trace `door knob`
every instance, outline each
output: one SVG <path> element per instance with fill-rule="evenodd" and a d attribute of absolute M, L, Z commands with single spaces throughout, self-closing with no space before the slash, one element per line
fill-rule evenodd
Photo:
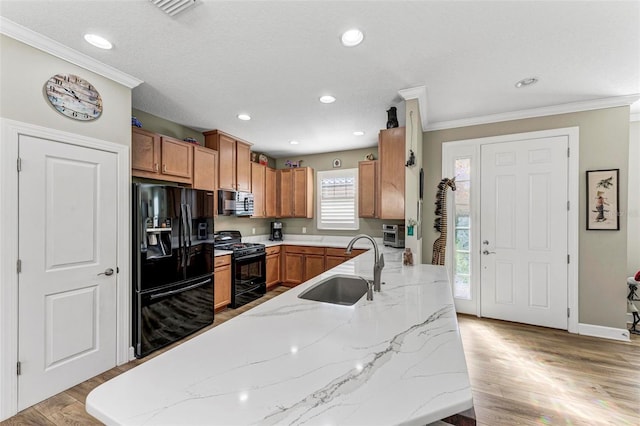
<path fill-rule="evenodd" d="M 98 275 L 104 275 L 109 276 L 113 275 L 114 271 L 112 268 L 108 268 L 103 272 L 96 275 L 100 276 Z"/>
<path fill-rule="evenodd" d="M 483 250 L 482 253 L 484 255 L 495 254 L 495 252 L 491 252 L 488 250 Z"/>

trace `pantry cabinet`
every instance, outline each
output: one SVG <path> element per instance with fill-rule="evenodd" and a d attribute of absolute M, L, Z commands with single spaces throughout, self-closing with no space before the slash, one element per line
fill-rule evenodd
<path fill-rule="evenodd" d="M 405 127 L 399 127 L 397 128 L 385 129 L 380 131 L 379 138 L 378 152 L 379 156 L 379 184 L 377 189 L 378 195 L 377 199 L 378 215 L 379 219 L 404 219 L 405 203 Z"/>
<path fill-rule="evenodd" d="M 218 183 L 219 189 L 234 191 L 251 191 L 251 178 L 250 143 L 241 140 L 218 130 L 204 132 L 206 147 L 218 151 Z"/>
<path fill-rule="evenodd" d="M 277 171 L 278 175 L 277 180 L 278 184 L 279 200 L 278 217 L 287 218 L 287 217 L 308 218 L 313 218 L 313 188 L 314 170 L 309 167 L 303 167 L 301 168 L 283 169 Z"/>
<path fill-rule="evenodd" d="M 177 139 L 161 135 L 136 127 L 132 127 L 131 163 L 132 167 L 132 176 L 190 184 L 193 182 L 193 144 L 181 141 Z"/>

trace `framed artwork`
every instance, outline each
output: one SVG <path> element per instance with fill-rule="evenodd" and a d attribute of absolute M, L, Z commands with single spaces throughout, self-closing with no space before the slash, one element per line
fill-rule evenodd
<path fill-rule="evenodd" d="M 587 230 L 620 230 L 619 217 L 619 169 L 611 169 L 609 170 L 595 170 L 586 172 L 587 188 Z"/>

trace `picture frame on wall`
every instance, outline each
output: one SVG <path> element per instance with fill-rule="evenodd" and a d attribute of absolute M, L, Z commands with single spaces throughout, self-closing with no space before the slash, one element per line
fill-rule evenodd
<path fill-rule="evenodd" d="M 619 169 L 609 169 L 607 170 L 592 170 L 586 172 L 587 190 L 587 219 L 586 230 L 620 230 L 619 213 Z"/>

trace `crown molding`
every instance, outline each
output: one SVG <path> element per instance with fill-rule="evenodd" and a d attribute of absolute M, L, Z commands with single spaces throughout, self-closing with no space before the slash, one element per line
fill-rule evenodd
<path fill-rule="evenodd" d="M 101 62 L 32 30 L 0 16 L 0 33 L 33 47 L 76 65 L 103 76 L 127 87 L 132 89 L 140 85 L 143 81 Z"/>
<path fill-rule="evenodd" d="M 427 113 L 427 97 L 426 86 L 419 86 L 411 88 L 403 89 L 398 91 L 399 95 L 405 100 L 416 99 L 418 100 L 419 109 L 421 117 L 422 127 L 423 130 L 426 130 L 428 126 Z"/>
<path fill-rule="evenodd" d="M 640 94 L 633 94 L 624 96 L 610 97 L 550 106 L 510 112 L 469 118 L 464 119 L 438 122 L 432 123 L 425 131 L 439 130 L 508 121 L 569 113 L 615 107 L 628 106 L 632 104 L 640 99 Z"/>

